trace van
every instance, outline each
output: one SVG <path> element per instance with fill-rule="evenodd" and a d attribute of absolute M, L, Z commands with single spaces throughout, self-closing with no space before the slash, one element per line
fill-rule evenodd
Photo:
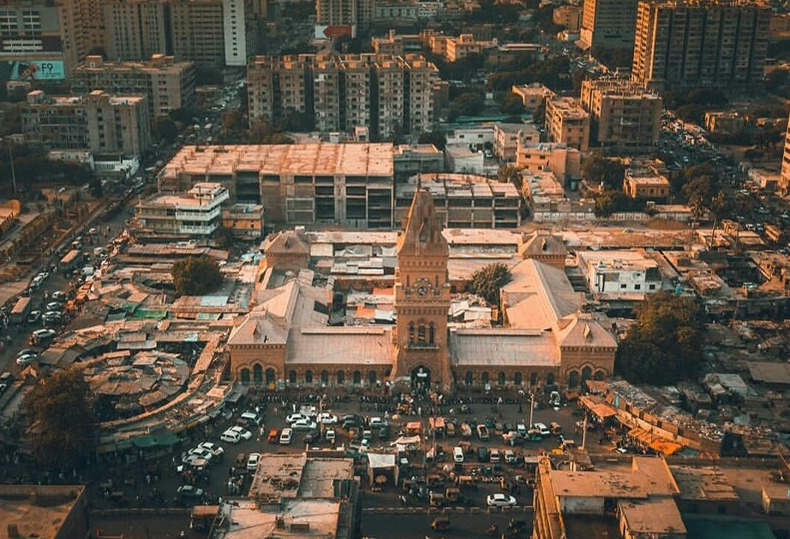
<path fill-rule="evenodd" d="M 261 425 L 262 421 L 262 417 L 257 413 L 252 411 L 248 411 L 241 414 L 240 418 L 248 422 L 252 422 L 259 426 Z"/>
<path fill-rule="evenodd" d="M 292 432 L 293 432 L 291 428 L 284 428 L 280 435 L 279 441 L 280 445 L 290 445 L 292 440 Z"/>
<path fill-rule="evenodd" d="M 453 449 L 454 462 L 459 463 L 463 463 L 464 461 L 464 453 L 462 448 L 457 446 Z"/>

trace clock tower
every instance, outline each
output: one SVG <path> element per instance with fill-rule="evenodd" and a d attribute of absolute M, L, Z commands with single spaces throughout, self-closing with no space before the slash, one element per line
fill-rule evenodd
<path fill-rule="evenodd" d="M 442 225 L 431 195 L 427 190 L 419 189 L 415 194 L 407 217 L 397 242 L 398 265 L 395 276 L 395 312 L 397 316 L 397 325 L 393 337 L 397 356 L 394 377 L 402 379 L 409 379 L 415 388 L 425 390 L 438 384 L 444 389 L 452 384 L 449 360 L 447 323 L 450 304 L 450 286 L 448 280 L 448 266 L 449 250 L 447 242 L 441 233 Z"/>

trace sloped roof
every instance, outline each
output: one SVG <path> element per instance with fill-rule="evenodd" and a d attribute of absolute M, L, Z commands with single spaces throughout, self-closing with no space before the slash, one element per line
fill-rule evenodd
<path fill-rule="evenodd" d="M 280 325 L 268 318 L 264 312 L 257 311 L 249 314 L 243 322 L 232 330 L 228 340 L 228 345 L 271 344 L 286 344 L 288 332 L 286 327 Z"/>
<path fill-rule="evenodd" d="M 531 234 L 520 248 L 519 253 L 525 258 L 535 255 L 567 255 L 567 249 L 561 237 L 556 236 L 545 230 L 537 230 Z"/>
<path fill-rule="evenodd" d="M 560 328 L 558 335 L 559 342 L 561 347 L 568 346 L 586 346 L 605 347 L 617 349 L 617 342 L 614 336 L 596 319 L 592 313 L 585 313 L 579 312 L 564 318 L 558 324 Z"/>
<path fill-rule="evenodd" d="M 290 254 L 304 254 L 309 256 L 310 252 L 310 245 L 309 240 L 304 234 L 291 230 L 281 232 L 267 242 L 265 249 L 265 253 Z"/>
<path fill-rule="evenodd" d="M 576 312 L 582 305 L 583 296 L 574 290 L 564 271 L 558 269 L 532 259 L 527 259 L 519 263 L 511 269 L 512 280 L 502 288 L 503 306 L 507 313 L 507 317 L 511 327 L 530 329 L 547 329 L 553 326 L 557 320 Z"/>
<path fill-rule="evenodd" d="M 449 343 L 452 362 L 456 366 L 473 366 L 488 365 L 493 368 L 499 366 L 542 366 L 555 367 L 559 362 L 559 358 L 552 334 L 547 332 L 507 328 L 498 328 L 494 329 L 451 329 Z"/>

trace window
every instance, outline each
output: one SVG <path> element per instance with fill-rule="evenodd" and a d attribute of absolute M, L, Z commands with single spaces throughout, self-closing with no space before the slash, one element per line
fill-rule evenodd
<path fill-rule="evenodd" d="M 305 370 L 305 382 L 309 384 L 313 383 L 313 374 L 311 370 L 307 370 L 306 372 Z"/>
<path fill-rule="evenodd" d="M 253 381 L 257 383 L 259 383 L 263 381 L 263 370 L 261 365 L 257 364 L 256 363 L 253 367 Z"/>
<path fill-rule="evenodd" d="M 337 372 L 337 377 L 336 375 L 337 383 L 338 385 L 342 385 L 345 381 L 345 371 L 341 370 Z"/>
<path fill-rule="evenodd" d="M 353 373 L 353 384 L 360 384 L 361 382 L 361 372 L 357 370 L 356 369 Z"/>
<path fill-rule="evenodd" d="M 291 370 L 290 372 L 289 370 L 289 383 L 294 384 L 296 384 L 297 380 L 297 374 L 295 370 Z"/>
<path fill-rule="evenodd" d="M 635 290 L 641 290 L 641 284 L 635 284 L 634 287 Z"/>
<path fill-rule="evenodd" d="M 490 380 L 489 372 L 485 371 L 481 374 L 481 383 L 484 384 L 488 384 Z"/>
<path fill-rule="evenodd" d="M 472 385 L 473 381 L 473 373 L 470 371 L 466 371 L 464 379 L 466 385 Z"/>

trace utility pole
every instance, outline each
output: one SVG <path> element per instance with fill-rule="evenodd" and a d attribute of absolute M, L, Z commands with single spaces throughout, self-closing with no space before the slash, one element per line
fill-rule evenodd
<path fill-rule="evenodd" d="M 12 185 L 12 190 L 15 195 L 17 192 L 17 187 L 15 171 L 14 160 L 13 148 L 11 144 L 6 141 L 5 138 L 0 138 L 0 142 L 6 142 L 9 154 L 10 160 L 11 173 Z"/>
<path fill-rule="evenodd" d="M 582 442 L 581 449 L 584 450 L 586 449 L 587 427 L 587 423 L 588 417 L 586 412 L 585 412 L 582 429 L 583 429 L 582 436 Z"/>
<path fill-rule="evenodd" d="M 531 428 L 533 424 L 534 404 L 534 393 L 530 391 L 530 404 L 529 417 L 529 421 L 528 428 Z"/>

